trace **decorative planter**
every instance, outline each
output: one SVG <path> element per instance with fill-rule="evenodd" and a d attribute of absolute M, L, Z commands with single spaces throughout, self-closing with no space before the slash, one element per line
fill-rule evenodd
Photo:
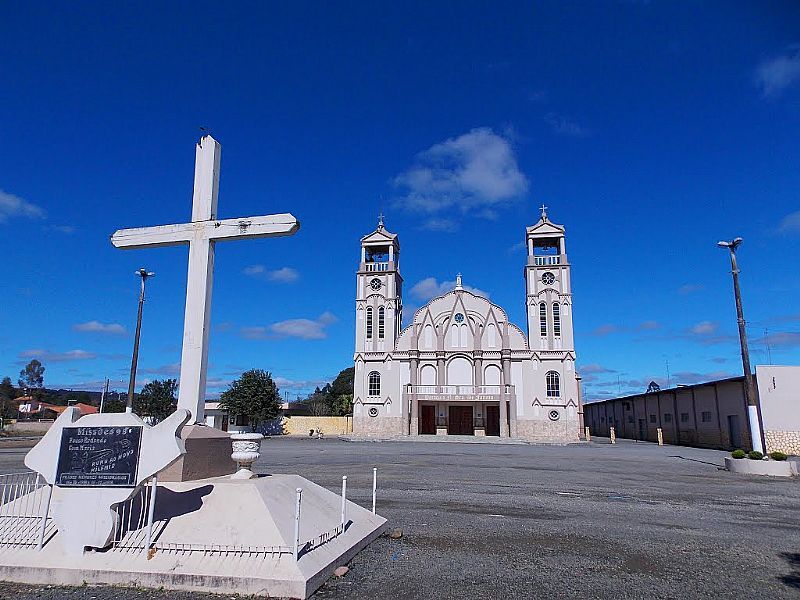
<path fill-rule="evenodd" d="M 260 457 L 260 444 L 264 436 L 259 433 L 237 433 L 231 435 L 232 445 L 233 451 L 230 457 L 237 463 L 238 469 L 231 477 L 233 479 L 249 479 L 256 476 L 251 469 L 252 465 Z"/>
<path fill-rule="evenodd" d="M 737 459 L 726 457 L 725 460 L 726 469 L 732 473 L 773 476 L 782 477 L 790 477 L 798 475 L 797 468 L 797 463 L 793 461 L 757 460 L 747 459 L 749 458 Z"/>

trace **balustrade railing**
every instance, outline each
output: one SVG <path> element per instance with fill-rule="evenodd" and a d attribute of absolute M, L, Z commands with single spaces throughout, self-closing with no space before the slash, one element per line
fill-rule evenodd
<path fill-rule="evenodd" d="M 449 396 L 457 396 L 464 395 L 468 396 L 483 395 L 500 395 L 501 393 L 514 394 L 514 386 L 510 385 L 421 385 L 413 386 L 409 385 L 406 389 L 407 393 Z"/>
<path fill-rule="evenodd" d="M 388 271 L 390 263 L 388 262 L 366 262 L 365 265 L 365 270 L 368 272 L 381 272 Z"/>
<path fill-rule="evenodd" d="M 557 265 L 561 264 L 560 255 L 547 255 L 543 256 L 533 256 L 533 264 L 540 266 L 553 265 Z"/>

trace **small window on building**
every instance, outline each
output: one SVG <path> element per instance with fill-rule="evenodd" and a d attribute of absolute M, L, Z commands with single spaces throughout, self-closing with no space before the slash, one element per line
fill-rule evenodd
<path fill-rule="evenodd" d="M 632 424 L 634 423 L 634 419 L 633 415 L 628 415 L 628 423 Z"/>
<path fill-rule="evenodd" d="M 539 306 L 540 328 L 540 335 L 543 337 L 547 336 L 547 309 L 546 305 L 543 301 Z"/>
<path fill-rule="evenodd" d="M 681 422 L 684 423 L 689 421 L 689 413 L 681 413 L 680 418 Z"/>
<path fill-rule="evenodd" d="M 373 336 L 373 307 L 367 307 L 366 312 L 366 339 L 371 340 Z"/>
<path fill-rule="evenodd" d="M 672 421 L 672 415 L 669 413 L 665 413 L 664 416 L 663 421 L 666 423 L 671 423 Z"/>
<path fill-rule="evenodd" d="M 559 337 L 561 333 L 560 314 L 560 304 L 557 302 L 553 304 L 553 328 L 554 336 Z"/>
<path fill-rule="evenodd" d="M 546 373 L 546 377 L 547 397 L 560 397 L 560 377 L 558 373 L 554 371 L 550 371 Z"/>
<path fill-rule="evenodd" d="M 650 423 L 656 423 L 657 421 L 656 415 L 652 414 L 649 417 Z"/>
<path fill-rule="evenodd" d="M 380 396 L 380 373 L 374 371 L 369 373 L 368 380 L 368 396 Z"/>
<path fill-rule="evenodd" d="M 378 339 L 384 339 L 385 335 L 385 307 L 379 307 L 378 312 Z"/>
<path fill-rule="evenodd" d="M 701 414 L 701 421 L 704 422 L 711 422 L 712 418 L 712 413 L 709 411 L 703 411 Z"/>

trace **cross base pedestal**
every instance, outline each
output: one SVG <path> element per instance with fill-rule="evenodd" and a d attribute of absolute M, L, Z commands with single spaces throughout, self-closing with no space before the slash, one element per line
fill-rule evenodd
<path fill-rule="evenodd" d="M 197 424 L 184 426 L 180 435 L 185 444 L 186 454 L 182 455 L 179 459 L 159 474 L 159 481 L 171 482 L 190 481 L 233 474 L 237 469 L 236 463 L 231 459 L 232 443 L 229 434 L 212 427 Z"/>

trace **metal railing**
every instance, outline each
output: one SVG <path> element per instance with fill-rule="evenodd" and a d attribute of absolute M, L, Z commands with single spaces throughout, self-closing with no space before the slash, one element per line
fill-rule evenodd
<path fill-rule="evenodd" d="M 40 548 L 56 531 L 55 524 L 49 515 L 49 511 L 52 489 L 37 472 L 23 472 L 0 475 L 0 547 L 15 547 L 36 546 Z"/>

